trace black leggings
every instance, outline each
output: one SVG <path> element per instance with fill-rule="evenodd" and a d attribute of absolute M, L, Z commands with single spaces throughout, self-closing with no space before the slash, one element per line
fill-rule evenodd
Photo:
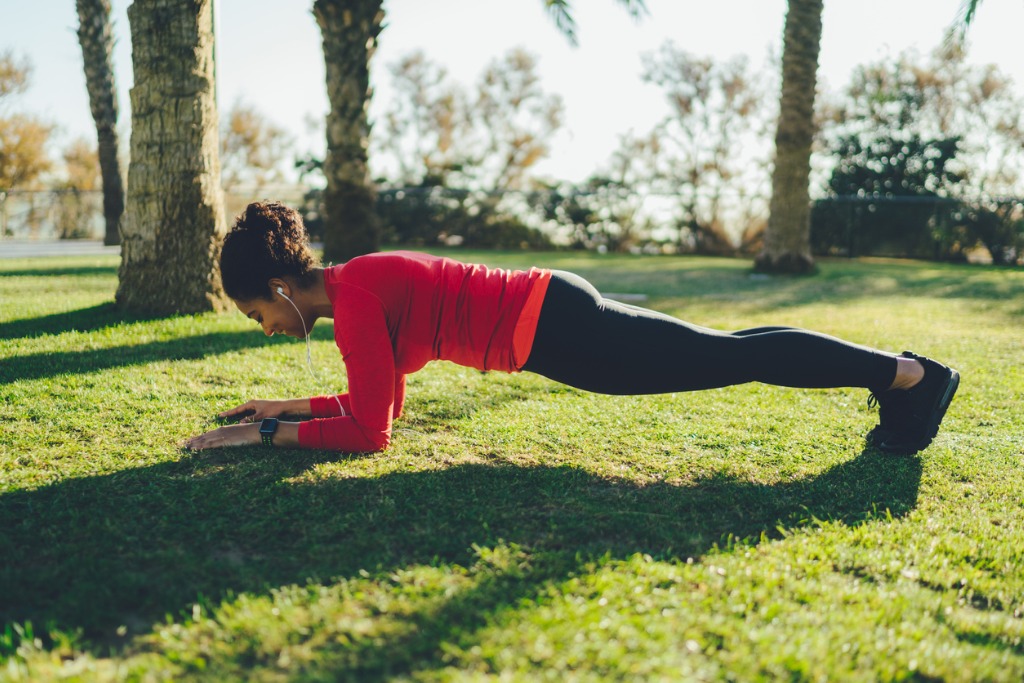
<path fill-rule="evenodd" d="M 523 369 L 583 390 L 616 395 L 651 394 L 707 389 L 756 381 L 775 385 L 812 388 L 839 387 L 864 387 L 877 392 L 888 388 L 896 376 L 896 356 L 815 332 L 787 327 L 762 327 L 729 333 L 696 326 L 661 313 L 604 299 L 585 279 L 568 272 L 554 271 L 544 300 L 531 353 Z"/>

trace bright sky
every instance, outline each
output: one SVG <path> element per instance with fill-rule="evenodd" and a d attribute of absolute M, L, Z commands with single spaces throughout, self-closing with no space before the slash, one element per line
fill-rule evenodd
<path fill-rule="evenodd" d="M 572 48 L 544 12 L 541 0 L 385 0 L 386 23 L 373 64 L 376 99 L 371 115 L 389 98 L 386 67 L 417 48 L 467 86 L 474 82 L 487 63 L 519 45 L 538 56 L 543 88 L 564 98 L 566 124 L 554 146 L 554 155 L 539 169 L 551 177 L 580 181 L 605 163 L 624 132 L 646 133 L 667 111 L 658 88 L 641 82 L 641 56 L 670 40 L 691 53 L 724 59 L 742 53 L 759 63 L 770 50 L 780 52 L 785 0 L 714 0 L 710 2 L 647 0 L 649 16 L 635 24 L 616 0 L 580 0 L 574 3 L 580 47 Z M 323 152 L 324 142 L 309 132 L 307 118 L 321 118 L 327 109 L 319 31 L 311 12 L 312 0 L 217 0 L 218 97 L 223 110 L 240 97 L 296 136 L 301 151 Z M 59 123 L 62 143 L 79 136 L 94 137 L 76 34 L 77 18 L 72 0 L 0 0 L 0 49 L 28 56 L 34 65 L 32 86 L 17 105 Z M 961 0 L 827 0 L 825 7 L 819 78 L 833 91 L 844 87 L 854 66 L 912 47 L 925 53 L 937 46 L 955 16 Z M 970 34 L 971 62 L 998 64 L 1024 94 L 1024 60 L 1017 35 L 1024 26 L 1024 0 L 987 0 Z M 123 125 L 127 125 L 131 81 L 131 44 L 126 10 L 130 0 L 114 0 L 116 45 L 115 63 Z"/>

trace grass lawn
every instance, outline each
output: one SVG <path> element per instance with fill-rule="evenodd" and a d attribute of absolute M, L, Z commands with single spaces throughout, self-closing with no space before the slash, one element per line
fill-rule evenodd
<path fill-rule="evenodd" d="M 1024 676 L 1024 410 L 1024 271 L 888 261 L 826 262 L 814 279 L 751 279 L 744 261 L 720 259 L 455 252 L 459 257 L 501 266 L 539 265 L 577 271 L 606 291 L 646 293 L 651 307 L 721 330 L 773 324 L 804 326 L 896 352 L 910 348 L 958 367 L 963 382 L 935 444 L 918 457 L 889 457 L 865 446 L 863 436 L 876 422 L 864 389 L 794 390 L 753 384 L 706 392 L 645 397 L 605 397 L 568 389 L 533 375 L 494 375 L 437 362 L 409 379 L 407 407 L 388 452 L 366 455 L 242 448 L 193 454 L 181 450 L 186 438 L 213 427 L 215 412 L 250 399 L 321 394 L 305 369 L 302 342 L 265 336 L 240 314 L 151 319 L 122 316 L 113 309 L 117 262 L 114 256 L 0 260 L 0 680 L 608 680 L 1023 680 Z M 314 330 L 313 365 L 330 388 L 344 389 L 345 375 L 328 323 Z"/>

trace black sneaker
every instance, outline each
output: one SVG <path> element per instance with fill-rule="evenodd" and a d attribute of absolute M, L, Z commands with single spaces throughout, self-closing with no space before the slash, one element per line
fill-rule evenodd
<path fill-rule="evenodd" d="M 910 389 L 901 391 L 906 395 L 901 400 L 904 404 L 896 417 L 900 419 L 899 423 L 892 424 L 888 434 L 877 444 L 881 451 L 898 454 L 914 454 L 926 448 L 932 441 L 959 385 L 959 373 L 933 360 L 905 351 L 901 356 L 916 359 L 924 366 L 925 374 L 921 381 Z"/>
<path fill-rule="evenodd" d="M 899 425 L 904 424 L 908 421 L 910 410 L 910 402 L 908 398 L 908 392 L 904 390 L 888 390 L 879 392 L 872 392 L 867 400 L 869 408 L 878 407 L 879 415 L 879 424 L 866 434 L 866 439 L 870 445 L 877 447 L 895 434 Z"/>

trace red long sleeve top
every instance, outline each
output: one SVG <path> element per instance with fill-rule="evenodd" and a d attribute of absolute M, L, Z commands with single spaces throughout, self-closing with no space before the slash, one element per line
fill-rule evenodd
<path fill-rule="evenodd" d="M 390 442 L 392 420 L 402 414 L 406 376 L 433 360 L 446 360 L 481 370 L 520 371 L 529 354 L 543 298 L 551 274 L 548 270 L 510 271 L 463 263 L 447 258 L 412 252 L 389 252 L 363 256 L 324 270 L 325 289 L 333 307 L 335 340 L 346 366 L 349 392 L 343 395 L 311 397 L 312 420 L 300 423 L 298 437 L 303 447 L 356 452 L 382 450 Z"/>

